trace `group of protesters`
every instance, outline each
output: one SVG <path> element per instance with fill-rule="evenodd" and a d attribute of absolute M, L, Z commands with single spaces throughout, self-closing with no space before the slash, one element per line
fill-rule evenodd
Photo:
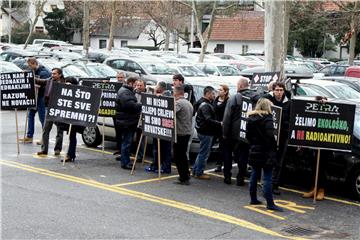
<path fill-rule="evenodd" d="M 189 185 L 191 177 L 202 180 L 207 180 L 211 177 L 204 172 L 213 144 L 218 141 L 220 155 L 216 162 L 215 172 L 223 172 L 225 184 L 232 184 L 232 162 L 238 163 L 238 172 L 235 183 L 239 186 L 243 186 L 248 164 L 252 167 L 249 187 L 251 204 L 262 204 L 257 198 L 257 183 L 262 174 L 264 195 L 268 209 L 282 211 L 280 207 L 276 206 L 273 199 L 273 194 L 279 195 L 280 179 L 288 142 L 291 101 L 291 95 L 282 82 L 270 82 L 268 90 L 264 94 L 250 88 L 249 79 L 244 77 L 239 77 L 237 84 L 237 93 L 230 97 L 228 85 L 222 84 L 217 90 L 210 86 L 206 86 L 203 91 L 203 96 L 195 102 L 194 90 L 190 84 L 185 84 L 185 78 L 180 74 L 174 74 L 172 86 L 164 82 L 159 82 L 150 92 L 158 96 L 173 96 L 175 100 L 177 142 L 153 139 L 153 161 L 144 171 L 151 172 L 171 173 L 172 155 L 179 174 L 177 183 L 183 185 Z M 144 158 L 144 149 L 146 138 L 142 137 L 140 119 L 142 108 L 141 100 L 142 94 L 150 91 L 143 79 L 132 76 L 126 77 L 125 72 L 119 72 L 116 79 L 123 85 L 117 93 L 116 104 L 116 114 L 113 118 L 116 133 L 117 145 L 116 160 L 120 161 L 121 168 L 128 170 L 133 169 L 130 158 L 134 143 L 138 146 L 135 162 Z M 57 128 L 56 141 L 54 151 L 54 155 L 60 155 L 62 148 L 63 131 L 70 131 L 70 142 L 66 157 L 63 161 L 74 161 L 76 156 L 76 133 L 84 131 L 82 127 L 72 126 L 71 131 L 67 125 L 46 120 L 45 115 L 45 110 L 51 95 L 53 82 L 58 82 L 68 84 L 77 84 L 76 79 L 72 78 L 65 79 L 60 68 L 55 68 L 50 72 L 40 65 L 34 57 L 27 60 L 29 66 L 34 72 L 37 89 L 37 108 L 29 110 L 28 116 L 29 120 L 27 135 L 24 142 L 32 142 L 34 133 L 34 118 L 37 111 L 42 127 L 42 139 L 37 143 L 41 145 L 41 150 L 37 155 L 48 155 L 49 134 L 54 124 Z M 242 114 L 241 103 L 243 97 L 249 98 L 255 108 L 247 113 L 246 140 L 242 139 L 239 134 Z M 278 145 L 275 139 L 271 105 L 282 107 L 281 124 Z M 195 128 L 200 144 L 199 150 L 194 164 L 190 168 L 188 154 L 193 135 Z M 324 199 L 324 189 L 320 186 L 318 192 L 305 193 L 303 197 L 311 197 L 315 195 L 318 200 Z M 158 168 L 157 159 L 159 155 L 161 160 L 161 169 Z M 158 144 L 160 145 L 160 155 L 158 152 Z M 132 142 L 136 134 L 136 141 Z"/>

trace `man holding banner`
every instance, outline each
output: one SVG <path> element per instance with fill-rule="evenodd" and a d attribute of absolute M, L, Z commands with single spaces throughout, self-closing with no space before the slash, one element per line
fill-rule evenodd
<path fill-rule="evenodd" d="M 64 83 L 65 81 L 62 71 L 60 68 L 53 68 L 51 78 L 47 83 L 45 90 L 45 106 L 48 107 L 48 102 L 49 104 L 50 97 L 52 94 L 52 87 L 54 82 L 60 83 Z M 36 154 L 39 155 L 47 155 L 48 153 L 49 137 L 52 127 L 55 122 L 51 120 L 46 119 L 42 134 L 42 139 L 41 151 Z M 63 132 L 60 127 L 57 127 L 56 144 L 55 142 L 54 154 L 58 156 L 61 152 L 62 148 L 63 136 Z"/>
<path fill-rule="evenodd" d="M 291 100 L 287 97 L 285 93 L 286 89 L 285 84 L 281 82 L 274 82 L 272 85 L 272 92 L 268 93 L 263 97 L 270 100 L 274 105 L 282 108 L 281 121 L 280 129 L 279 144 L 277 152 L 277 160 L 274 166 L 272 179 L 273 189 L 273 194 L 279 195 L 280 193 L 279 188 L 281 172 L 286 153 L 288 143 L 289 125 L 289 120 L 291 108 Z"/>
<path fill-rule="evenodd" d="M 34 73 L 36 86 L 37 88 L 37 104 L 36 108 L 32 108 L 29 110 L 28 117 L 28 129 L 27 134 L 23 141 L 25 142 L 23 143 L 32 143 L 33 139 L 35 122 L 34 123 L 36 111 L 37 113 L 38 111 L 38 116 L 41 123 L 42 128 L 44 127 L 45 117 L 45 104 L 44 95 L 45 87 L 46 83 L 51 76 L 51 74 L 45 67 L 41 66 L 35 58 L 28 58 L 27 61 L 28 65 L 32 70 Z"/>
<path fill-rule="evenodd" d="M 116 103 L 116 126 L 121 128 L 121 135 L 122 140 L 121 147 L 121 167 L 124 169 L 131 170 L 130 158 L 131 144 L 136 130 L 140 115 L 141 111 L 141 104 L 137 102 L 134 91 L 134 87 L 137 80 L 137 78 L 133 77 L 129 77 L 124 85 L 120 89 L 117 94 Z"/>

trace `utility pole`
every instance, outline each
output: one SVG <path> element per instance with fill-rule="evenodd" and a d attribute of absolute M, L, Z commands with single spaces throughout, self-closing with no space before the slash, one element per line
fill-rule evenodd
<path fill-rule="evenodd" d="M 287 46 L 283 45 L 288 42 L 285 36 L 285 19 L 285 1 L 265 1 L 265 27 L 264 32 L 265 62 L 265 72 L 273 72 L 280 71 L 280 80 L 284 80 L 284 61 L 287 49 Z"/>

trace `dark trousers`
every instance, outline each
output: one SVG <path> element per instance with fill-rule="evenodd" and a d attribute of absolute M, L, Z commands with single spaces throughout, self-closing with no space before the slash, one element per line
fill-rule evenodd
<path fill-rule="evenodd" d="M 213 145 L 215 144 L 218 139 L 219 143 L 219 156 L 216 161 L 216 166 L 223 166 L 224 158 L 224 140 L 222 136 L 217 136 L 213 138 Z"/>
<path fill-rule="evenodd" d="M 121 152 L 122 138 L 122 130 L 121 126 L 117 125 L 116 122 L 116 118 L 113 118 L 114 128 L 115 126 L 116 139 L 116 143 L 117 151 Z"/>
<path fill-rule="evenodd" d="M 237 181 L 243 181 L 245 176 L 248 162 L 249 149 L 249 145 L 247 143 L 240 141 L 233 140 L 229 140 L 225 139 L 224 142 L 224 151 L 223 155 L 224 159 L 224 167 L 223 171 L 225 179 L 226 178 L 230 178 L 232 174 L 231 172 L 232 168 L 233 158 L 236 163 L 237 163 L 239 171 L 237 177 Z"/>
<path fill-rule="evenodd" d="M 273 168 L 272 183 L 275 189 L 276 188 L 279 186 L 281 178 L 281 175 L 282 169 L 284 165 L 284 161 L 286 154 L 288 142 L 288 140 L 287 136 L 280 136 L 279 143 L 279 145 L 277 153 L 276 161 Z"/>
<path fill-rule="evenodd" d="M 174 160 L 180 177 L 179 178 L 180 181 L 185 181 L 189 180 L 190 176 L 188 159 L 187 156 L 186 152 L 188 144 L 190 137 L 190 135 L 181 136 L 177 135 L 177 141 L 173 146 Z"/>
<path fill-rule="evenodd" d="M 164 172 L 169 173 L 171 173 L 171 142 L 163 140 L 160 140 L 160 152 L 161 168 Z M 158 140 L 157 138 L 153 138 L 153 160 L 152 167 L 154 170 L 158 169 Z"/>
<path fill-rule="evenodd" d="M 77 143 L 76 132 L 77 134 L 76 130 L 73 130 L 73 128 L 69 134 L 69 145 L 67 154 L 71 159 L 75 159 L 76 157 L 76 147 Z"/>

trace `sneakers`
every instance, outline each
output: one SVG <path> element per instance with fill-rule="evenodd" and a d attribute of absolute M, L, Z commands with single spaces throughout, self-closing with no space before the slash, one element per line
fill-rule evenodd
<path fill-rule="evenodd" d="M 42 156 L 44 156 L 48 154 L 48 153 L 44 151 L 39 151 L 41 152 L 37 152 L 37 155 Z"/>
<path fill-rule="evenodd" d="M 27 143 L 32 143 L 33 142 L 33 138 L 31 137 L 26 137 L 23 139 L 21 139 L 22 142 Z"/>
<path fill-rule="evenodd" d="M 59 156 L 61 152 L 60 150 L 55 150 L 54 153 L 55 156 Z"/>
<path fill-rule="evenodd" d="M 207 174 L 203 174 L 198 176 L 196 174 L 194 177 L 201 180 L 210 180 L 211 179 L 210 176 L 206 175 Z"/>

